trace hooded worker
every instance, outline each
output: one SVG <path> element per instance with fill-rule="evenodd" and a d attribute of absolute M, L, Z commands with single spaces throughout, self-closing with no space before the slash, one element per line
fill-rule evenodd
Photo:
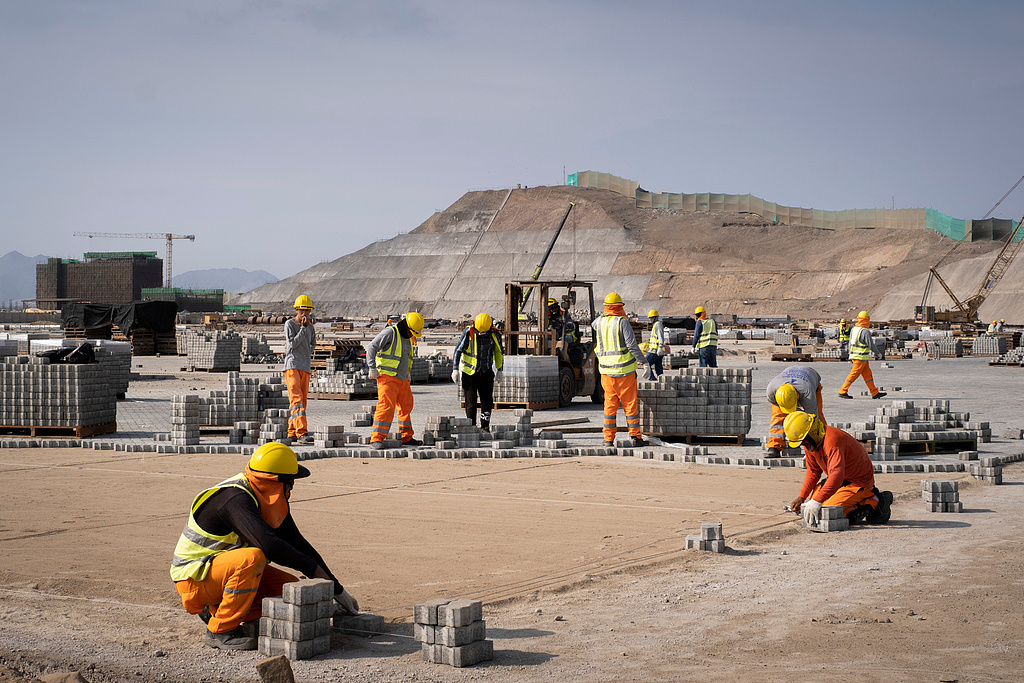
<path fill-rule="evenodd" d="M 592 322 L 592 329 L 596 343 L 595 352 L 599 367 L 604 398 L 604 425 L 603 432 L 605 445 L 614 445 L 618 407 L 622 405 L 633 446 L 638 447 L 649 445 L 642 437 L 637 392 L 637 366 L 643 366 L 644 377 L 649 377 L 651 369 L 637 343 L 632 328 L 626 316 L 622 300 L 618 293 L 611 292 L 604 298 L 604 314 Z"/>
<path fill-rule="evenodd" d="M 655 378 L 664 374 L 663 363 L 664 356 L 671 353 L 665 328 L 656 309 L 650 309 L 648 316 L 649 321 L 652 325 L 646 358 L 647 363 L 652 367 L 653 371 L 652 377 Z"/>
<path fill-rule="evenodd" d="M 287 319 L 284 327 L 286 348 L 283 373 L 288 392 L 290 409 L 288 429 L 288 436 L 296 440 L 300 444 L 312 444 L 313 438 L 308 433 L 306 409 L 307 407 L 312 353 L 316 343 L 312 317 L 313 305 L 308 295 L 300 295 L 294 302 L 295 317 Z"/>
<path fill-rule="evenodd" d="M 475 426 L 479 394 L 480 412 L 480 426 L 484 431 L 488 431 L 493 407 L 493 387 L 495 383 L 500 383 L 502 378 L 503 358 L 500 336 L 492 329 L 492 319 L 487 313 L 480 313 L 463 333 L 455 349 L 453 359 L 454 370 L 452 376 L 453 381 L 460 383 L 464 393 L 466 416 Z"/>
<path fill-rule="evenodd" d="M 695 309 L 696 323 L 693 338 L 693 350 L 697 352 L 699 360 L 699 367 L 717 367 L 717 347 L 718 343 L 717 324 L 708 316 L 707 312 L 703 306 L 699 306 Z"/>
<path fill-rule="evenodd" d="M 849 388 L 858 377 L 863 377 L 873 399 L 879 399 L 887 395 L 886 392 L 879 392 L 873 381 L 873 377 L 868 360 L 871 355 L 880 361 L 885 355 L 876 348 L 870 332 L 870 317 L 866 311 L 861 311 L 858 316 L 856 324 L 850 332 L 850 347 L 849 356 L 852 363 L 852 369 L 838 393 L 839 397 L 845 399 L 852 399 L 848 392 Z"/>
<path fill-rule="evenodd" d="M 271 442 L 260 447 L 252 454 L 244 471 L 200 493 L 193 501 L 187 522 L 174 550 L 170 574 L 186 610 L 201 617 L 208 624 L 204 644 L 214 648 L 233 650 L 254 650 L 257 646 L 257 633 L 263 598 L 281 596 L 283 584 L 299 580 L 296 576 L 272 566 L 271 562 L 293 569 L 308 577 L 333 580 L 335 601 L 348 613 L 358 613 L 358 604 L 331 572 L 321 556 L 302 535 L 290 513 L 289 500 L 295 479 L 309 477 L 309 470 L 298 464 L 295 452 L 283 443 Z"/>
<path fill-rule="evenodd" d="M 802 514 L 806 526 L 817 526 L 822 506 L 843 506 L 844 516 L 853 524 L 884 524 L 890 520 L 892 496 L 890 491 L 879 491 L 874 485 L 874 467 L 864 447 L 848 433 L 835 427 L 827 426 L 817 417 L 807 412 L 796 411 L 788 414 L 784 422 L 784 433 L 789 445 L 794 448 L 803 447 L 805 452 L 806 472 L 799 496 L 790 503 L 790 510 Z M 826 479 L 819 482 L 823 473 Z"/>
<path fill-rule="evenodd" d="M 783 427 L 784 421 L 787 415 L 798 410 L 817 416 L 824 424 L 821 377 L 815 370 L 807 366 L 794 365 L 787 368 L 768 384 L 767 391 L 767 398 L 772 407 L 767 448 L 769 458 L 779 458 L 785 445 L 785 437 Z"/>
<path fill-rule="evenodd" d="M 997 321 L 993 320 L 988 327 L 986 333 L 989 335 L 994 335 L 997 331 Z"/>
<path fill-rule="evenodd" d="M 403 446 L 422 446 L 422 441 L 414 438 L 411 416 L 414 402 L 410 382 L 414 339 L 423 333 L 424 321 L 422 315 L 416 312 L 410 312 L 395 324 L 386 326 L 369 344 L 366 351 L 366 358 L 369 369 L 369 378 L 377 380 L 378 400 L 373 422 L 370 447 L 376 451 L 384 448 L 383 442 L 390 430 L 396 409 L 398 413 L 398 425 Z"/>

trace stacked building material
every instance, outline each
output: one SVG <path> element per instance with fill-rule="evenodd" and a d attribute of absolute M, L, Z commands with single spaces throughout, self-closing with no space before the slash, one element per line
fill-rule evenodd
<path fill-rule="evenodd" d="M 329 448 L 342 447 L 345 443 L 344 425 L 327 426 L 319 427 L 314 430 L 314 447 L 319 448 Z"/>
<path fill-rule="evenodd" d="M 833 423 L 835 427 L 843 429 L 861 441 L 874 441 L 872 460 L 897 460 L 901 444 L 911 444 L 915 442 L 987 442 L 991 440 L 991 431 L 989 422 L 970 422 L 970 412 L 949 412 L 949 399 L 931 399 L 924 405 L 915 405 L 915 401 L 903 400 L 891 401 L 878 408 L 875 418 L 862 423 Z"/>
<path fill-rule="evenodd" d="M 1007 352 L 1007 339 L 1004 337 L 999 337 L 986 335 L 982 335 L 973 339 L 972 356 L 998 356 Z"/>
<path fill-rule="evenodd" d="M 726 548 L 722 523 L 720 522 L 702 522 L 699 534 L 686 535 L 685 544 L 686 549 L 694 549 L 719 553 L 724 552 Z"/>
<path fill-rule="evenodd" d="M 949 337 L 941 337 L 936 342 L 938 346 L 939 352 L 943 357 L 962 357 L 964 353 L 963 344 L 959 338 Z"/>
<path fill-rule="evenodd" d="M 428 363 L 429 377 L 429 381 L 434 382 L 449 382 L 454 367 L 452 358 L 441 352 L 435 354 L 426 358 Z"/>
<path fill-rule="evenodd" d="M 1024 347 L 1019 347 L 1008 351 L 997 358 L 993 361 L 1000 364 L 1015 365 L 1020 365 L 1024 360 Z"/>
<path fill-rule="evenodd" d="M 790 346 L 792 345 L 792 339 L 793 335 L 788 331 L 783 330 L 779 330 L 772 333 L 771 337 L 775 345 Z"/>
<path fill-rule="evenodd" d="M 264 598 L 259 628 L 258 648 L 261 655 L 266 656 L 283 655 L 292 660 L 308 659 L 329 652 L 331 648 L 330 637 L 335 606 L 333 599 L 334 582 L 326 579 L 307 579 L 284 584 L 281 598 Z"/>
<path fill-rule="evenodd" d="M 242 345 L 242 338 L 236 333 L 232 331 L 210 331 L 198 332 L 190 330 L 182 333 L 178 340 L 178 350 L 184 349 L 191 365 L 197 368 L 208 370 L 236 370 L 240 368 Z"/>
<path fill-rule="evenodd" d="M 502 382 L 494 384 L 493 398 L 496 403 L 549 403 L 558 401 L 558 392 L 559 376 L 558 359 L 554 356 L 505 356 Z M 461 383 L 456 383 L 459 401 L 464 400 Z"/>
<path fill-rule="evenodd" d="M 689 367 L 689 349 L 682 349 L 684 350 L 675 351 L 663 358 L 663 369 L 668 370 L 673 370 L 685 368 Z"/>
<path fill-rule="evenodd" d="M 464 667 L 493 659 L 493 642 L 486 639 L 486 626 L 482 614 L 482 605 L 481 601 L 440 599 L 414 605 L 414 634 L 416 641 L 421 643 L 421 650 L 425 661 L 457 667 Z"/>
<path fill-rule="evenodd" d="M 117 394 L 124 395 L 129 387 L 132 357 L 132 349 L 131 344 L 127 342 L 96 339 L 34 339 L 29 342 L 29 354 L 34 355 L 40 352 L 61 348 L 75 348 L 84 343 L 89 343 L 95 350 L 102 349 L 108 353 L 96 353 L 96 360 L 103 367 Z"/>
<path fill-rule="evenodd" d="M 0 425 L 28 427 L 84 427 L 98 425 L 112 425 L 116 422 L 117 400 L 116 387 L 109 377 L 104 363 L 80 364 L 49 363 L 49 359 L 25 356 L 6 356 L 0 368 Z M 109 358 L 110 351 L 96 350 L 97 359 Z"/>
<path fill-rule="evenodd" d="M 17 356 L 18 354 L 18 341 L 13 339 L 0 339 L 0 357 Z"/>
<path fill-rule="evenodd" d="M 243 444 L 252 445 L 257 444 L 262 423 L 259 421 L 237 421 L 229 431 L 229 444 Z"/>
<path fill-rule="evenodd" d="M 430 378 L 430 364 L 427 358 L 413 357 L 410 372 L 410 382 L 420 384 L 429 382 Z"/>
<path fill-rule="evenodd" d="M 826 532 L 843 531 L 849 529 L 850 524 L 849 520 L 844 515 L 844 508 L 840 505 L 834 506 L 823 506 L 821 509 L 818 523 L 815 525 L 808 525 L 804 522 L 805 526 L 813 531 Z"/>
<path fill-rule="evenodd" d="M 642 381 L 637 384 L 641 421 L 640 427 L 644 434 L 663 435 L 693 434 L 743 436 L 749 431 L 751 415 L 751 370 L 728 368 L 686 368 L 680 375 L 662 375 L 655 381 Z"/>
<path fill-rule="evenodd" d="M 970 473 L 976 478 L 989 483 L 999 485 L 1003 483 L 1003 459 L 997 456 L 978 458 L 978 465 L 970 465 Z"/>
<path fill-rule="evenodd" d="M 320 394 L 335 394 L 342 395 L 365 394 L 375 394 L 377 390 L 376 381 L 369 378 L 368 373 L 368 368 L 363 360 L 355 361 L 344 361 L 333 357 L 325 360 L 326 365 L 325 369 L 317 372 L 316 378 L 310 387 L 310 391 Z"/>
<path fill-rule="evenodd" d="M 259 387 L 259 410 L 289 408 L 289 400 L 286 386 L 280 376 L 269 377 L 266 383 L 261 383 Z"/>
<path fill-rule="evenodd" d="M 241 362 L 246 363 L 274 363 L 279 362 L 281 357 L 275 354 L 268 343 L 264 334 L 255 333 L 241 336 Z"/>
<path fill-rule="evenodd" d="M 200 443 L 200 423 L 199 396 L 195 394 L 173 396 L 171 404 L 171 425 L 170 439 L 173 445 L 180 446 L 196 445 Z"/>
<path fill-rule="evenodd" d="M 921 481 L 922 496 L 930 512 L 962 512 L 962 504 L 959 499 L 958 482 L 950 480 L 926 479 Z"/>
<path fill-rule="evenodd" d="M 288 437 L 289 409 L 268 409 L 264 411 L 264 419 L 260 429 L 259 436 L 257 443 L 260 445 L 273 441 L 285 444 L 290 446 L 291 441 Z"/>

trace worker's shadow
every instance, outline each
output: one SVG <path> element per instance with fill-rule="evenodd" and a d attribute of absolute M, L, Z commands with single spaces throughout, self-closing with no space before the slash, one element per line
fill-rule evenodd
<path fill-rule="evenodd" d="M 414 640 L 414 631 L 411 623 L 389 624 L 387 633 L 373 635 L 366 638 L 337 634 L 333 634 L 332 641 L 333 649 L 328 657 L 340 659 L 356 659 L 368 656 L 379 657 L 401 657 L 421 651 L 421 644 Z M 554 632 L 535 629 L 510 629 L 488 628 L 486 634 L 488 639 L 494 640 L 494 660 L 477 664 L 476 667 L 499 666 L 522 666 L 539 665 L 549 661 L 557 656 L 546 652 L 534 652 L 501 648 L 502 643 L 508 640 L 518 638 L 532 638 L 554 635 Z"/>
<path fill-rule="evenodd" d="M 894 528 L 919 529 L 940 529 L 963 528 L 972 526 L 971 523 L 958 521 L 920 520 L 891 520 L 885 525 Z M 963 512 L 984 512 L 987 510 L 970 510 L 964 509 Z"/>

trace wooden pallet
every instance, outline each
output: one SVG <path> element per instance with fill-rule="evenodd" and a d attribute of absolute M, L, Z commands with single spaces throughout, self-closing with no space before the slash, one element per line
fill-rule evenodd
<path fill-rule="evenodd" d="M 771 357 L 771 361 L 794 362 L 810 362 L 818 359 L 813 358 L 811 354 L 795 353 L 774 353 Z"/>
<path fill-rule="evenodd" d="M 0 426 L 0 435 L 16 435 L 34 437 L 61 438 L 82 438 L 112 433 L 117 431 L 116 423 L 104 423 L 106 424 L 83 426 L 24 426 L 14 425 Z"/>
<path fill-rule="evenodd" d="M 899 444 L 899 455 L 923 453 L 957 452 L 965 450 L 977 450 L 977 439 L 967 439 L 965 440 L 939 441 L 901 441 Z"/>
<path fill-rule="evenodd" d="M 219 373 L 224 373 L 228 372 L 239 371 L 241 367 L 217 368 L 207 368 L 195 366 L 187 366 L 181 368 L 180 372 L 196 372 Z"/>
<path fill-rule="evenodd" d="M 747 435 L 698 434 L 686 433 L 651 433 L 650 436 L 654 436 L 663 440 L 674 440 L 678 439 L 683 441 L 687 444 L 700 445 L 732 445 L 743 446 Z"/>
<path fill-rule="evenodd" d="M 1022 367 L 1021 362 L 1011 363 L 999 361 L 991 361 L 987 364 L 990 366 L 1013 367 Z"/>
<path fill-rule="evenodd" d="M 377 391 L 370 392 L 342 393 L 308 392 L 307 399 L 328 400 L 349 401 L 371 399 L 377 400 Z"/>

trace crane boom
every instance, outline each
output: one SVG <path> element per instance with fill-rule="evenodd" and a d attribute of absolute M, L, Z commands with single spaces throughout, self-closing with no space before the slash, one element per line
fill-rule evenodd
<path fill-rule="evenodd" d="M 165 287 L 170 289 L 172 278 L 172 240 L 177 239 L 186 239 L 192 242 L 195 242 L 195 235 L 177 235 L 170 233 L 125 233 L 95 232 L 75 231 L 72 236 L 112 238 L 153 238 L 166 240 Z"/>

